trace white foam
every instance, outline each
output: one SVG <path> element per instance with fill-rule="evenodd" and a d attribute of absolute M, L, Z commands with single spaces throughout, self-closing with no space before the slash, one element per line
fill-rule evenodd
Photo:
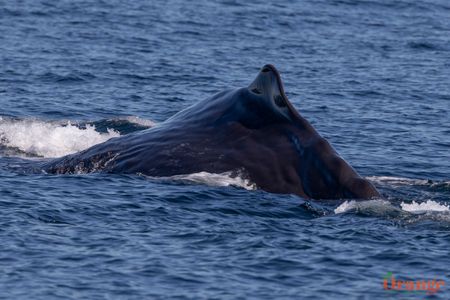
<path fill-rule="evenodd" d="M 358 201 L 353 200 L 349 201 L 345 201 L 334 210 L 334 214 L 338 214 L 350 211 L 374 211 L 378 212 L 378 213 L 382 211 L 387 212 L 391 211 L 391 212 L 399 210 L 398 208 L 392 205 L 389 201 L 380 199 L 374 199 L 376 200 Z M 450 207 L 445 204 L 441 204 L 432 200 L 428 200 L 425 202 L 418 203 L 414 201 L 411 203 L 407 203 L 403 202 L 400 204 L 401 210 L 408 212 L 416 213 L 431 212 L 450 212 Z"/>
<path fill-rule="evenodd" d="M 362 201 L 357 201 L 353 200 L 349 201 L 348 200 L 344 202 L 335 209 L 334 212 L 336 214 L 344 213 L 345 212 L 354 210 L 363 211 L 369 211 L 376 212 L 381 214 L 387 211 L 393 211 L 397 210 L 389 201 L 381 199 L 376 199 L 372 200 Z"/>
<path fill-rule="evenodd" d="M 350 201 L 346 201 L 344 202 L 336 208 L 334 209 L 334 213 L 337 214 L 343 213 L 350 210 L 354 209 L 356 206 L 356 201 L 352 200 Z"/>
<path fill-rule="evenodd" d="M 100 133 L 96 131 L 94 126 L 88 125 L 83 129 L 73 125 L 69 122 L 62 124 L 60 123 L 46 122 L 38 120 L 13 120 L 0 117 L 0 145 L 17 148 L 28 154 L 51 158 L 52 157 L 58 157 L 77 152 L 85 149 L 114 137 L 121 136 L 118 132 L 108 129 L 108 133 Z"/>
<path fill-rule="evenodd" d="M 445 204 L 441 204 L 432 200 L 428 200 L 425 202 L 418 203 L 414 201 L 411 203 L 405 203 L 403 201 L 400 205 L 403 210 L 405 211 L 417 213 L 418 212 L 426 212 L 430 211 L 441 212 L 446 212 L 450 211 L 450 207 L 449 206 Z"/>
<path fill-rule="evenodd" d="M 190 183 L 203 184 L 211 186 L 231 186 L 240 187 L 249 190 L 256 190 L 256 185 L 252 183 L 248 180 L 243 178 L 238 174 L 236 177 L 233 172 L 226 172 L 217 174 L 213 173 L 205 172 L 200 172 L 196 173 L 170 176 L 168 177 L 149 177 L 157 180 L 171 180 L 185 182 Z"/>

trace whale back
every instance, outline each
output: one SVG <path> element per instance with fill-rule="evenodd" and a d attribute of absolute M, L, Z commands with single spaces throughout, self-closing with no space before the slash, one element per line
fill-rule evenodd
<path fill-rule="evenodd" d="M 168 176 L 195 173 L 203 171 L 214 173 L 232 172 L 249 180 L 261 189 L 275 193 L 292 193 L 306 198 L 321 199 L 368 198 L 380 196 L 375 188 L 355 171 L 311 125 L 294 107 L 286 97 L 280 75 L 272 65 L 266 65 L 248 87 L 224 91 L 184 109 L 164 122 L 146 130 L 115 138 L 78 153 L 54 160 L 44 166 L 45 171 L 53 173 L 83 173 L 100 171 L 118 173 L 138 173 L 150 176 Z"/>

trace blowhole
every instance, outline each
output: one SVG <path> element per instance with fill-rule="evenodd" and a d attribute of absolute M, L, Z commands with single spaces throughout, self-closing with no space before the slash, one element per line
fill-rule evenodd
<path fill-rule="evenodd" d="M 255 88 L 251 90 L 253 93 L 257 94 L 261 94 L 261 91 L 259 89 Z"/>

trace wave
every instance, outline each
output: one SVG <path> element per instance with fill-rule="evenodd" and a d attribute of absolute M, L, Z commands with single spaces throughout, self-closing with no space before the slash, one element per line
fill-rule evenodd
<path fill-rule="evenodd" d="M 144 129 L 151 127 L 156 124 L 152 121 L 133 116 L 124 117 L 93 122 L 88 122 L 80 123 L 68 121 L 50 121 L 35 119 L 22 119 L 0 116 L 0 155 L 7 156 L 20 156 L 31 157 L 54 158 L 74 153 L 88 148 L 92 146 L 106 141 L 111 138 L 120 136 L 122 134 Z"/>

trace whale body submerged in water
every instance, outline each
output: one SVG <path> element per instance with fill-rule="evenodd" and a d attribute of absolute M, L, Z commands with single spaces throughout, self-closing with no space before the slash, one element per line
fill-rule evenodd
<path fill-rule="evenodd" d="M 214 173 L 232 172 L 250 180 L 259 188 L 272 193 L 295 194 L 304 198 L 321 199 L 335 199 L 352 198 L 365 199 L 379 196 L 378 191 L 370 182 L 362 178 L 303 117 L 299 114 L 286 97 L 280 75 L 273 65 L 265 65 L 254 80 L 248 87 L 224 91 L 183 110 L 167 120 L 149 129 L 114 138 L 80 152 L 47 162 L 42 169 L 49 173 L 63 174 L 96 172 L 129 173 L 139 173 L 151 176 L 169 176 L 195 173 L 203 171 Z"/>

